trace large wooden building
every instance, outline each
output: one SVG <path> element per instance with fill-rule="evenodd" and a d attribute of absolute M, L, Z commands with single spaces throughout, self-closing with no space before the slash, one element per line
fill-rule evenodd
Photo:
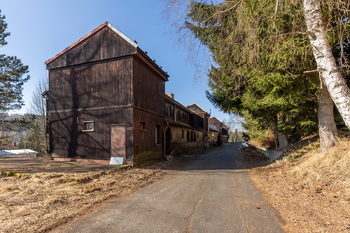
<path fill-rule="evenodd" d="M 220 131 L 214 128 L 209 129 L 209 119 L 210 115 L 195 103 L 186 107 L 175 100 L 173 94 L 165 94 L 165 84 L 169 76 L 147 54 L 139 48 L 136 42 L 131 40 L 112 25 L 107 22 L 96 29 L 46 62 L 46 66 L 49 71 L 49 89 L 42 94 L 47 100 L 47 128 L 49 152 L 54 159 L 61 160 L 84 160 L 108 163 L 111 157 L 122 157 L 125 164 L 136 164 L 151 160 L 160 160 L 165 155 L 169 155 L 176 151 L 184 152 L 213 145 L 220 136 Z"/>
<path fill-rule="evenodd" d="M 48 132 L 49 140 L 49 151 L 53 158 L 70 160 L 85 159 L 108 162 L 111 157 L 124 157 L 124 163 L 136 163 L 152 159 L 163 158 L 163 142 L 162 131 L 165 127 L 164 114 L 165 101 L 164 97 L 165 89 L 165 84 L 169 76 L 143 51 L 138 47 L 137 43 L 131 40 L 112 25 L 107 22 L 96 29 L 46 62 L 46 66 L 49 71 L 49 90 L 45 95 L 47 99 Z"/>

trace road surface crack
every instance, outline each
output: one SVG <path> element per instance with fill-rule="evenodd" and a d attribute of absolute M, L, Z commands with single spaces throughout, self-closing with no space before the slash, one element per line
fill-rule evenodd
<path fill-rule="evenodd" d="M 206 177 L 203 181 L 200 186 L 200 188 L 202 191 L 201 199 L 198 202 L 195 207 L 194 211 L 191 215 L 190 218 L 189 223 L 186 229 L 186 233 L 192 232 L 191 231 L 191 226 L 193 219 L 194 215 L 196 212 L 200 203 L 203 201 L 205 194 L 205 190 L 203 188 L 204 183 L 208 180 L 209 176 L 215 171 L 215 169 L 211 171 Z M 216 166 L 219 160 L 219 157 L 214 165 L 214 167 Z"/>

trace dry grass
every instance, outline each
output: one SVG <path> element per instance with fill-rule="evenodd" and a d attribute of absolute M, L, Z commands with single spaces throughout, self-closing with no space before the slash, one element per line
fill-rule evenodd
<path fill-rule="evenodd" d="M 144 169 L 123 169 L 97 172 L 77 173 L 74 174 L 42 173 L 31 176 L 0 176 L 0 232 L 44 232 L 54 228 L 84 213 L 95 204 L 113 197 L 123 197 L 162 178 L 165 174 L 162 170 Z"/>
<path fill-rule="evenodd" d="M 339 144 L 326 153 L 320 154 L 318 149 L 313 150 L 293 162 L 285 163 L 281 165 L 274 163 L 270 165 L 261 167 L 255 166 L 255 168 L 249 170 L 251 176 L 253 180 L 266 196 L 267 200 L 274 208 L 278 210 L 285 221 L 284 228 L 286 232 L 350 232 L 350 143 L 349 139 L 343 139 Z M 245 157 L 251 157 L 248 153 L 242 155 Z M 245 153 L 245 151 L 240 152 Z"/>
<path fill-rule="evenodd" d="M 248 143 L 249 144 L 255 147 L 261 148 L 265 148 L 274 149 L 275 147 L 275 135 L 272 131 L 264 141 L 260 142 L 257 140 L 249 140 Z"/>

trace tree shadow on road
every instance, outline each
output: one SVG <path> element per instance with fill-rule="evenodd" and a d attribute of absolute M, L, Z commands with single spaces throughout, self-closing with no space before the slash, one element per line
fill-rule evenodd
<path fill-rule="evenodd" d="M 262 167 L 270 164 L 273 162 L 267 157 L 259 152 L 252 146 L 245 147 L 241 147 L 241 143 L 231 143 L 230 145 L 226 146 L 200 150 L 180 156 L 172 160 L 160 162 L 156 167 L 158 167 L 164 170 L 180 170 L 184 171 L 197 170 L 235 170 L 250 169 L 258 167 Z"/>

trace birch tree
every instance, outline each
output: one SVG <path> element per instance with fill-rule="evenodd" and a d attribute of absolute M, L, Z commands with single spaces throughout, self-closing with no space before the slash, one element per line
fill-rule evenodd
<path fill-rule="evenodd" d="M 322 83 L 325 87 L 321 87 L 322 93 L 328 97 L 324 98 L 331 98 L 336 106 L 344 121 L 347 127 L 350 129 L 350 92 L 349 88 L 341 74 L 339 68 L 343 68 L 343 65 L 347 67 L 349 65 L 340 62 L 340 66 L 337 64 L 333 55 L 331 46 L 330 46 L 326 32 L 326 28 L 323 21 L 320 0 L 303 0 L 304 13 L 307 29 L 306 33 L 308 34 L 314 57 L 317 64 L 317 69 Z M 349 3 L 339 1 L 340 7 L 338 7 L 337 12 L 340 16 L 335 24 L 345 28 L 346 33 L 349 37 L 348 22 Z M 320 133 L 321 141 L 324 136 L 324 142 L 335 141 L 330 138 L 327 139 L 327 132 L 337 130 L 332 126 L 328 124 L 326 119 L 324 124 L 320 124 Z M 334 106 L 328 100 L 324 101 L 321 100 L 323 107 L 328 106 L 328 113 L 324 114 L 323 118 L 328 118 L 328 120 L 335 116 L 330 113 L 330 106 Z M 344 33 L 340 33 L 340 41 L 346 40 L 348 39 L 343 37 Z M 344 46 L 341 42 L 339 46 Z"/>

